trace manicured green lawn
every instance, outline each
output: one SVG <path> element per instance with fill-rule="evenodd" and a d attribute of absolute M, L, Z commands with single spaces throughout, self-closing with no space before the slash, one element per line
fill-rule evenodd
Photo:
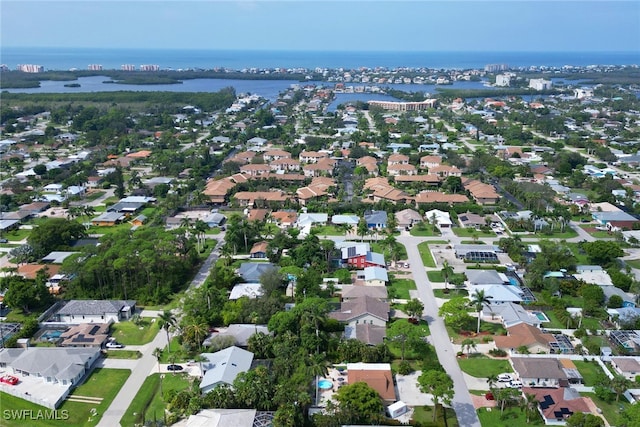
<path fill-rule="evenodd" d="M 434 270 L 436 271 L 428 271 L 427 274 L 428 278 L 430 282 L 440 283 L 444 283 L 445 281 L 443 277 L 442 272 L 440 271 Z"/>
<path fill-rule="evenodd" d="M 602 415 L 606 418 L 610 425 L 615 426 L 620 425 L 622 421 L 620 415 L 623 409 L 631 404 L 623 397 L 621 397 L 619 402 L 614 401 L 610 403 L 608 403 L 600 399 L 593 393 L 581 393 L 581 395 L 586 397 L 590 397 L 598 408 L 602 410 Z"/>
<path fill-rule="evenodd" d="M 535 417 L 531 419 L 529 423 L 527 423 L 526 416 L 518 407 L 506 407 L 502 415 L 499 407 L 495 408 L 483 408 L 476 410 L 482 426 L 499 427 L 525 427 L 531 425 L 545 425 L 540 415 L 536 412 Z"/>
<path fill-rule="evenodd" d="M 593 224 L 589 225 L 580 225 L 580 228 L 584 229 L 586 231 L 592 236 L 596 238 L 601 239 L 614 238 L 613 234 L 606 231 L 600 230 L 595 230 L 595 226 L 596 225 Z"/>
<path fill-rule="evenodd" d="M 142 355 L 139 351 L 135 350 L 136 351 L 130 350 L 107 350 L 106 357 L 113 359 L 137 359 L 142 357 Z"/>
<path fill-rule="evenodd" d="M 91 191 L 85 196 L 85 200 L 88 201 L 93 201 L 103 196 L 107 193 L 104 191 Z"/>
<path fill-rule="evenodd" d="M 414 413 L 410 422 L 419 423 L 424 426 L 431 426 L 438 427 L 442 426 L 455 427 L 459 426 L 454 410 L 450 408 L 445 408 L 446 412 L 441 408 L 438 408 L 436 423 L 433 423 L 433 407 L 427 406 L 415 407 Z M 446 422 L 445 424 L 444 415 L 446 413 Z"/>
<path fill-rule="evenodd" d="M 492 374 L 498 375 L 498 374 L 506 372 L 512 372 L 511 366 L 507 360 L 501 360 L 491 359 L 485 356 L 479 356 L 481 357 L 462 358 L 458 358 L 459 365 L 462 371 L 476 378 L 486 378 Z"/>
<path fill-rule="evenodd" d="M 371 250 L 374 252 L 382 253 L 388 262 L 391 258 L 390 253 L 388 246 L 387 246 L 380 242 L 370 242 Z M 406 260 L 408 256 L 404 245 L 398 243 L 398 260 Z"/>
<path fill-rule="evenodd" d="M 325 225 L 323 226 L 316 226 L 312 227 L 312 232 L 320 238 L 325 235 L 330 236 L 345 236 L 345 231 L 341 229 L 334 225 Z"/>
<path fill-rule="evenodd" d="M 15 242 L 20 241 L 27 238 L 30 234 L 32 230 L 22 229 L 18 229 L 16 230 L 12 230 L 8 232 L 5 232 L 3 236 L 5 238 L 10 242 Z"/>
<path fill-rule="evenodd" d="M 418 245 L 418 247 L 424 266 L 427 267 L 436 267 L 436 265 L 432 255 L 431 254 L 429 247 L 429 242 L 423 242 Z"/>
<path fill-rule="evenodd" d="M 601 378 L 604 374 L 600 366 L 597 362 L 588 361 L 584 361 L 574 360 L 573 362 L 576 366 L 583 378 L 585 386 L 594 386 L 599 383 Z"/>
<path fill-rule="evenodd" d="M 473 228 L 469 228 L 453 227 L 452 230 L 456 236 L 461 237 L 469 237 L 473 238 L 474 236 L 480 238 L 484 236 L 488 236 L 495 237 L 495 233 L 491 231 L 485 231 L 477 230 Z"/>
<path fill-rule="evenodd" d="M 566 227 L 564 232 L 554 232 L 553 234 L 549 235 L 544 234 L 540 233 L 527 235 L 527 238 L 550 239 L 567 239 L 579 236 L 576 231 L 568 227 Z"/>
<path fill-rule="evenodd" d="M 390 288 L 393 289 L 396 298 L 403 299 L 410 299 L 409 290 L 415 290 L 416 286 L 414 281 L 409 279 L 393 279 L 391 281 Z"/>
<path fill-rule="evenodd" d="M 72 396 L 82 396 L 103 398 L 102 402 L 98 404 L 66 401 L 60 406 L 59 411 L 66 411 L 68 418 L 64 423 L 59 420 L 38 420 L 37 426 L 50 427 L 60 426 L 62 424 L 75 427 L 88 427 L 97 425 L 102 415 L 109 406 L 120 389 L 130 374 L 130 370 L 118 369 L 108 369 L 104 368 L 94 370 L 90 377 L 83 384 L 73 391 Z M 4 393 L 0 393 L 0 399 L 3 410 L 13 410 L 30 409 L 34 411 L 42 410 L 47 411 L 48 409 Z M 16 426 L 22 427 L 28 425 L 24 420 L 3 420 L 3 426 L 9 427 Z M 97 413 L 96 417 L 91 416 L 91 409 L 95 409 Z"/>
<path fill-rule="evenodd" d="M 151 342 L 158 332 L 158 322 L 151 322 L 151 318 L 144 318 L 141 324 L 137 325 L 130 321 L 114 323 L 111 328 L 111 334 L 119 343 L 126 345 L 142 345 Z"/>
<path fill-rule="evenodd" d="M 456 297 L 464 297 L 468 296 L 468 292 L 466 290 L 462 290 L 454 289 L 452 286 L 449 291 L 449 293 L 445 293 L 443 289 L 434 289 L 433 291 L 436 298 L 446 299 L 450 299 Z"/>
<path fill-rule="evenodd" d="M 121 420 L 121 425 L 127 427 L 136 424 L 141 424 L 145 421 L 157 419 L 162 421 L 165 405 L 163 398 L 163 394 L 170 390 L 182 390 L 188 387 L 191 383 L 187 374 L 161 374 L 155 373 L 146 378 L 140 390 L 131 403 L 125 414 Z"/>
<path fill-rule="evenodd" d="M 422 227 L 421 227 L 417 225 L 410 229 L 410 235 L 418 237 L 426 237 L 439 236 L 442 234 L 441 233 L 434 231 L 433 227 L 429 225 L 430 226 Z"/>

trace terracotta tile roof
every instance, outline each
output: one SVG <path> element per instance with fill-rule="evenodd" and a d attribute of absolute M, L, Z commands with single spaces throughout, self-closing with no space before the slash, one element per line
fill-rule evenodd
<path fill-rule="evenodd" d="M 548 348 L 551 342 L 555 342 L 555 339 L 552 334 L 544 334 L 539 328 L 523 323 L 508 328 L 508 336 L 496 336 L 494 340 L 497 348 L 512 348 L 516 349 L 521 346 L 530 346 L 535 344 L 539 344 Z"/>
<path fill-rule="evenodd" d="M 424 191 L 416 195 L 415 199 L 416 203 L 446 203 L 450 204 L 459 203 L 464 203 L 470 201 L 466 196 L 459 194 L 446 194 L 436 191 Z"/>

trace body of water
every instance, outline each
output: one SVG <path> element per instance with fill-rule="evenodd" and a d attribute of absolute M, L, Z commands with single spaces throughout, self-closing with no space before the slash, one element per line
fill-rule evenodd
<path fill-rule="evenodd" d="M 101 64 L 104 69 L 119 69 L 124 64 L 139 66 L 143 64 L 156 64 L 162 69 L 227 68 L 238 70 L 249 68 L 304 68 L 308 69 L 323 68 L 336 69 L 340 68 L 355 69 L 362 67 L 459 69 L 482 68 L 487 64 L 506 64 L 513 68 L 536 66 L 551 67 L 601 65 L 625 65 L 640 64 L 640 52 L 634 52 L 377 52 L 277 51 L 186 50 L 142 49 L 38 48 L 22 48 L 0 47 L 0 62 L 13 69 L 19 64 L 40 64 L 47 70 L 87 69 L 88 64 Z"/>

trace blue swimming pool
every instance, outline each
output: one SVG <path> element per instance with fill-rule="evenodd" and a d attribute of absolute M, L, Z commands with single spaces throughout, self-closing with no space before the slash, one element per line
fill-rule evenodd
<path fill-rule="evenodd" d="M 551 320 L 542 312 L 532 312 L 537 318 L 543 322 L 548 322 Z"/>
<path fill-rule="evenodd" d="M 52 339 L 58 338 L 62 335 L 63 331 L 59 330 L 53 330 L 49 331 L 46 331 L 46 332 L 42 334 L 41 339 L 45 340 L 54 338 Z"/>
<path fill-rule="evenodd" d="M 318 386 L 320 389 L 327 390 L 333 388 L 333 384 L 332 381 L 325 379 L 321 379 L 323 380 L 318 381 Z"/>

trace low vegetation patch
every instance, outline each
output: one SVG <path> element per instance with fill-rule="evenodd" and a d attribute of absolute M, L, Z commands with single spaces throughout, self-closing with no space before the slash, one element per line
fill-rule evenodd
<path fill-rule="evenodd" d="M 111 328 L 111 335 L 120 343 L 124 345 L 143 345 L 151 342 L 158 332 L 158 323 L 149 318 L 142 318 L 142 320 L 139 324 L 135 324 L 133 321 L 129 321 L 114 323 Z"/>

